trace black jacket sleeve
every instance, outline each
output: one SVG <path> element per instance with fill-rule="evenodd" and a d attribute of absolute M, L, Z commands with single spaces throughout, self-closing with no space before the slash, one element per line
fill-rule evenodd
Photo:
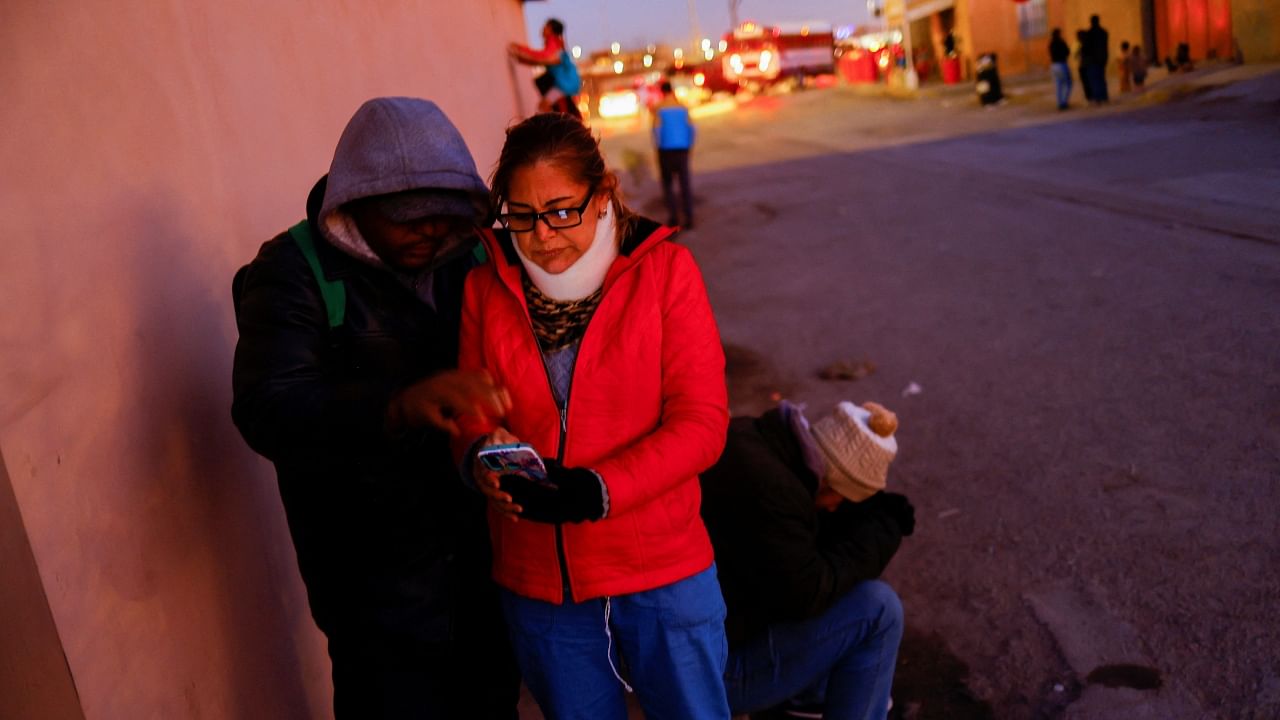
<path fill-rule="evenodd" d="M 850 584 L 880 576 L 901 544 L 902 532 L 897 522 L 885 511 L 869 502 L 853 503 L 845 501 L 836 511 L 828 513 L 819 511 L 820 528 L 818 545 L 826 555 L 839 558 L 838 562 L 853 579 Z"/>
<path fill-rule="evenodd" d="M 237 274 L 233 287 L 239 336 L 233 364 L 233 420 L 251 448 L 274 461 L 286 460 L 298 453 L 314 459 L 338 448 L 348 456 L 354 451 L 369 450 L 382 441 L 386 406 L 395 389 L 385 379 L 356 377 L 344 370 L 340 354 L 334 350 L 334 331 L 329 328 L 324 303 L 311 270 L 297 247 L 286 233 L 265 244 L 256 259 Z"/>

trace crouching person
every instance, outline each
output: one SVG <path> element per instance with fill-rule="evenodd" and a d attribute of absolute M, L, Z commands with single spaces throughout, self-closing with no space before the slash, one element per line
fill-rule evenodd
<path fill-rule="evenodd" d="M 725 677 L 730 704 L 735 715 L 782 706 L 790 716 L 841 719 L 885 718 L 890 705 L 890 691 L 903 625 L 902 607 L 895 592 L 878 578 L 914 524 L 914 509 L 903 495 L 882 492 L 888 467 L 896 451 L 896 416 L 870 402 L 864 408 L 841 402 L 832 414 L 811 425 L 799 407 L 785 401 L 758 418 L 736 417 L 730 424 L 726 448 L 718 462 L 701 476 L 704 520 L 711 536 L 728 613 L 726 627 L 731 651 Z"/>

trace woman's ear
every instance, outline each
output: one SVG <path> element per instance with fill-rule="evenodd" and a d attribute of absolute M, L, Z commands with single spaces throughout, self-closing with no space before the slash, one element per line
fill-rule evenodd
<path fill-rule="evenodd" d="M 603 218 L 607 210 L 614 202 L 615 198 L 613 194 L 609 192 L 596 193 L 594 208 L 598 219 Z"/>
<path fill-rule="evenodd" d="M 607 172 L 598 185 L 597 194 L 598 198 L 603 197 L 605 204 L 601 204 L 598 210 L 598 217 L 602 218 L 608 204 L 616 204 L 617 199 L 616 194 L 619 184 L 617 177 L 613 172 Z"/>
<path fill-rule="evenodd" d="M 601 179 L 597 186 L 597 193 L 609 194 L 611 201 L 619 188 L 619 181 L 617 175 L 611 171 L 607 171 Z"/>

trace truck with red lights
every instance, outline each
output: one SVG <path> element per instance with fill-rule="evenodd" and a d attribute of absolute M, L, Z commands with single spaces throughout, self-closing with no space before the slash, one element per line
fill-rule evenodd
<path fill-rule="evenodd" d="M 834 72 L 834 37 L 832 27 L 827 23 L 785 23 L 768 27 L 748 20 L 724 35 L 725 49 L 721 55 L 724 78 L 744 88 L 761 89 L 785 80 L 803 81 L 805 77 Z"/>

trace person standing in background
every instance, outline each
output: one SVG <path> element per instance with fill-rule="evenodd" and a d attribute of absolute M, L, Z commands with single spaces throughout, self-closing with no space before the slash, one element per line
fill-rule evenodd
<path fill-rule="evenodd" d="M 508 49 L 510 56 L 522 64 L 544 66 L 545 70 L 534 82 L 541 96 L 538 108 L 541 112 L 553 111 L 566 113 L 580 118 L 581 114 L 577 106 L 576 97 L 581 90 L 581 78 L 565 43 L 563 22 L 551 17 L 544 25 L 542 32 L 544 46 L 541 51 L 516 43 L 509 44 Z"/>
<path fill-rule="evenodd" d="M 1132 73 L 1134 87 L 1137 92 L 1142 92 L 1144 89 L 1145 81 L 1148 71 L 1148 64 L 1140 46 L 1135 45 L 1130 56 L 1130 69 Z"/>
<path fill-rule="evenodd" d="M 1120 48 L 1120 53 L 1117 59 L 1117 67 L 1119 78 L 1119 89 L 1121 93 L 1129 93 L 1132 89 L 1132 80 L 1130 43 L 1127 41 L 1122 41 Z"/>
<path fill-rule="evenodd" d="M 1109 56 L 1109 33 L 1101 26 L 1099 15 L 1091 15 L 1089 29 L 1084 33 L 1082 55 L 1082 64 L 1088 79 L 1089 91 L 1095 104 L 1103 104 L 1109 101 L 1106 73 Z"/>
<path fill-rule="evenodd" d="M 1064 110 L 1068 108 L 1072 85 L 1071 71 L 1068 64 L 1071 52 L 1070 48 L 1062 37 L 1061 28 L 1054 28 L 1048 50 L 1051 62 L 1051 71 L 1054 77 L 1058 110 Z"/>
<path fill-rule="evenodd" d="M 673 180 L 679 179 L 681 200 L 685 221 L 683 228 L 692 229 L 694 225 L 693 200 L 690 178 L 690 152 L 697 132 L 691 121 L 689 111 L 675 96 L 670 81 L 663 81 L 661 86 L 662 98 L 652 111 L 652 133 L 658 156 L 663 193 L 668 211 L 667 225 L 674 226 L 679 224 Z"/>
<path fill-rule="evenodd" d="M 1085 59 L 1086 35 L 1088 31 L 1082 30 L 1078 30 L 1076 34 L 1077 41 L 1075 53 L 1082 92 L 1087 103 L 1093 104 L 1095 97 L 1094 93 L 1091 87 L 1090 79 Z"/>

